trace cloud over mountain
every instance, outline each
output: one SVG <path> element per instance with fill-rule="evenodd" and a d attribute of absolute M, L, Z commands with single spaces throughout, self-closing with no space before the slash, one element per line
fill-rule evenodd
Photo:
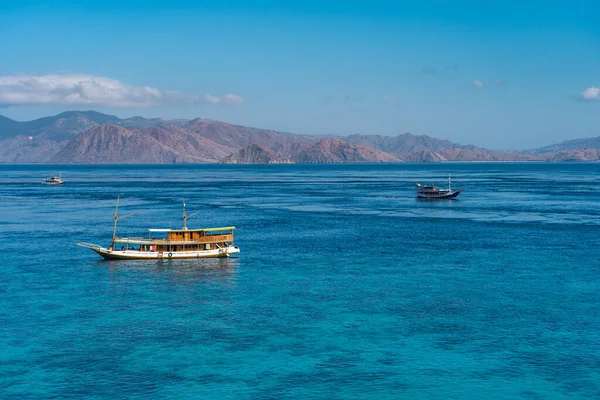
<path fill-rule="evenodd" d="M 213 104 L 241 105 L 245 103 L 245 100 L 240 96 L 232 94 L 228 94 L 221 98 L 214 96 L 209 93 L 205 94 L 202 99 L 206 102 Z"/>
<path fill-rule="evenodd" d="M 38 76 L 18 75 L 0 76 L 0 105 L 10 105 L 52 104 L 67 105 L 91 105 L 111 107 L 147 107 L 165 104 L 192 103 L 205 102 L 210 103 L 241 104 L 245 101 L 239 96 L 229 94 L 221 99 L 208 95 L 203 97 L 191 96 L 175 91 L 164 91 L 148 86 L 131 86 L 114 79 L 82 74 L 69 74 L 65 75 L 44 75 Z"/>

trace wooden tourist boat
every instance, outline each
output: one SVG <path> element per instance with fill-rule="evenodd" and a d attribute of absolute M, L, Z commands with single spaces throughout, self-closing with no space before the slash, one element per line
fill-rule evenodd
<path fill-rule="evenodd" d="M 122 217 L 118 216 L 118 197 L 114 220 L 113 239 L 107 248 L 93 244 L 78 242 L 77 245 L 91 249 L 105 259 L 174 259 L 207 258 L 228 257 L 240 252 L 239 248 L 234 245 L 234 233 L 235 227 L 226 227 L 199 229 L 187 229 L 187 219 L 198 213 L 194 213 L 188 216 L 185 209 L 185 200 L 183 204 L 183 228 L 178 230 L 170 229 L 148 229 L 148 238 L 120 238 L 116 236 L 116 229 L 118 220 L 126 218 L 134 214 L 132 213 Z M 163 234 L 161 238 L 153 237 L 153 234 Z"/>
<path fill-rule="evenodd" d="M 451 178 L 449 174 L 448 181 L 448 189 L 441 189 L 437 186 L 429 185 L 423 186 L 417 183 L 415 187 L 416 197 L 422 199 L 453 199 L 457 197 L 462 191 L 466 190 L 466 188 L 456 190 L 452 190 L 451 185 Z"/>

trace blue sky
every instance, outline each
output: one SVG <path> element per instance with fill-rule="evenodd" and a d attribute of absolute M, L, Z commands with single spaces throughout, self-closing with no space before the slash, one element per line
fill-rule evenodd
<path fill-rule="evenodd" d="M 527 148 L 579 137 L 600 136 L 600 41 L 600 2 L 593 0 L 507 0 L 495 2 L 467 0 L 372 1 L 265 1 L 76 1 L 0 1 L 0 114 L 22 121 L 74 109 L 93 109 L 124 117 L 136 115 L 169 118 L 211 118 L 239 124 L 300 133 L 333 134 L 367 133 L 389 135 L 410 132 L 495 148 Z"/>

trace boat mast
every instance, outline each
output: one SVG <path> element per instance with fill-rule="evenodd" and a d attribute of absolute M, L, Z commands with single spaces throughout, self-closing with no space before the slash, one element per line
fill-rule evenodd
<path fill-rule="evenodd" d="M 187 230 L 187 217 L 186 212 L 185 201 L 182 197 L 183 218 L 183 230 Z"/>
<path fill-rule="evenodd" d="M 135 212 L 131 213 L 122 217 L 119 217 L 118 214 L 118 209 L 120 197 L 120 195 L 119 194 L 117 199 L 116 206 L 116 207 L 114 215 L 114 221 L 113 238 L 113 242 L 114 242 L 116 238 L 116 234 L 117 224 L 118 220 L 123 219 L 124 219 L 137 213 Z"/>
<path fill-rule="evenodd" d="M 201 211 L 198 211 L 188 216 L 187 217 L 186 210 L 185 201 L 186 200 L 182 199 L 183 215 L 183 230 L 187 230 L 187 219 L 199 213 Z"/>
<path fill-rule="evenodd" d="M 451 192 L 451 174 L 449 174 L 448 181 L 448 188 Z"/>
<path fill-rule="evenodd" d="M 113 238 L 113 243 L 116 238 L 116 231 L 118 219 L 118 209 L 120 196 L 119 194 L 117 199 L 116 206 L 116 207 L 114 215 L 114 221 Z"/>

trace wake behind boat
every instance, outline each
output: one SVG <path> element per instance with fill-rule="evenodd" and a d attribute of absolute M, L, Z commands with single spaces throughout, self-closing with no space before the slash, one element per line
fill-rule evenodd
<path fill-rule="evenodd" d="M 93 244 L 78 242 L 77 245 L 91 249 L 105 259 L 140 259 L 205 258 L 228 257 L 241 251 L 234 244 L 234 233 L 235 227 L 228 227 L 197 229 L 191 230 L 187 228 L 187 218 L 197 214 L 197 212 L 187 216 L 185 208 L 185 202 L 183 202 L 183 229 L 176 230 L 170 229 L 148 229 L 148 238 L 135 237 L 127 238 L 118 238 L 115 233 L 118 220 L 126 218 L 136 213 L 132 213 L 122 217 L 118 216 L 118 197 L 114 219 L 113 240 L 107 248 Z M 162 238 L 151 237 L 154 234 L 163 234 Z"/>
<path fill-rule="evenodd" d="M 53 176 L 47 178 L 42 181 L 42 184 L 47 185 L 53 185 L 57 186 L 58 185 L 62 185 L 66 183 L 64 182 L 66 181 L 62 180 L 62 177 L 60 173 L 58 178 Z"/>
<path fill-rule="evenodd" d="M 456 190 L 452 190 L 451 185 L 451 178 L 449 174 L 448 181 L 448 189 L 441 189 L 436 186 L 431 185 L 423 186 L 417 183 L 415 187 L 416 197 L 422 199 L 454 199 L 463 191 L 467 188 L 463 188 Z"/>

